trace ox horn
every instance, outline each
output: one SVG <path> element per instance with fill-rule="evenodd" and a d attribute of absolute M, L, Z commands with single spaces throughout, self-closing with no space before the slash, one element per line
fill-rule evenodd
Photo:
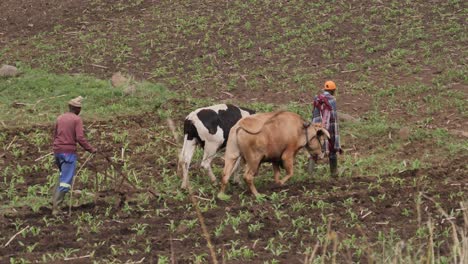
<path fill-rule="evenodd" d="M 326 129 L 322 128 L 320 128 L 319 130 L 318 128 L 317 135 L 319 137 L 323 135 L 324 135 L 328 138 L 326 139 L 330 139 L 330 135 L 328 131 Z"/>

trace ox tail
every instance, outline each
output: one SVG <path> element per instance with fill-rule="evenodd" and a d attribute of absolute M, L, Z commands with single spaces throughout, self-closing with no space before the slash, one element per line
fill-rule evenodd
<path fill-rule="evenodd" d="M 225 153 L 225 164 L 223 174 L 223 182 L 226 183 L 239 165 L 239 159 L 241 159 L 241 153 L 238 142 L 238 133 L 240 128 L 235 126 L 230 131 L 229 137 L 227 143 Z"/>
<path fill-rule="evenodd" d="M 198 133 L 196 128 L 194 125 L 192 120 L 188 118 L 186 118 L 184 122 L 183 133 L 184 133 L 184 137 L 181 151 L 179 157 L 178 166 L 177 170 L 179 174 L 180 170 L 180 169 L 185 168 L 188 166 L 186 163 L 190 163 L 193 153 L 194 149 L 194 137 L 198 136 Z M 189 135 L 193 140 L 188 140 Z M 185 173 L 185 170 L 182 171 Z"/>
<path fill-rule="evenodd" d="M 178 164 L 177 169 L 177 174 L 182 176 L 182 186 L 180 186 L 184 189 L 187 188 L 188 184 L 188 172 L 190 165 L 191 160 L 195 150 L 196 144 L 197 144 L 195 139 L 193 139 L 189 140 L 188 135 L 189 134 L 184 134 L 184 140 L 181 152 L 180 152 Z"/>
<path fill-rule="evenodd" d="M 184 133 L 184 138 L 182 148 L 179 155 L 178 166 L 177 170 L 179 174 L 182 168 L 182 173 L 186 173 L 190 164 L 193 154 L 194 154 L 196 142 L 195 139 L 191 140 L 188 140 L 188 135 Z"/>
<path fill-rule="evenodd" d="M 184 160 L 184 155 L 186 148 L 187 150 L 186 144 L 187 146 L 187 141 L 188 135 L 186 134 L 185 133 L 184 138 L 182 148 L 179 154 L 178 160 L 177 173 L 178 175 L 182 175 L 182 171 Z"/>

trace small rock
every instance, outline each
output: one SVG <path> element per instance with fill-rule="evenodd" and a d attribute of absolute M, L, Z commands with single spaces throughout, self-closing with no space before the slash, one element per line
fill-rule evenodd
<path fill-rule="evenodd" d="M 403 140 L 408 140 L 410 136 L 411 131 L 410 130 L 408 127 L 404 127 L 400 129 L 398 133 L 399 138 Z"/>
<path fill-rule="evenodd" d="M 338 117 L 339 121 L 348 122 L 350 122 L 355 123 L 360 121 L 356 118 L 348 114 L 342 112 L 338 112 Z"/>
<path fill-rule="evenodd" d="M 116 73 L 115 72 L 111 78 L 111 83 L 113 87 L 120 87 L 127 83 L 128 83 L 129 80 L 119 72 Z"/>
<path fill-rule="evenodd" d="M 2 65 L 2 67 L 0 69 L 0 77 L 14 77 L 18 75 L 19 75 L 19 71 L 16 67 L 9 65 Z"/>

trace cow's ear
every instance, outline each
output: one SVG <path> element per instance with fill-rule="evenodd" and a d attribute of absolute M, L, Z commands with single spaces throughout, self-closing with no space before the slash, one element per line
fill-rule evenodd
<path fill-rule="evenodd" d="M 328 131 L 326 129 L 322 128 L 321 128 L 317 130 L 317 137 L 321 137 L 324 136 L 328 139 L 330 139 L 330 135 Z"/>
<path fill-rule="evenodd" d="M 304 128 L 308 128 L 311 124 L 310 122 L 304 122 L 303 124 Z"/>

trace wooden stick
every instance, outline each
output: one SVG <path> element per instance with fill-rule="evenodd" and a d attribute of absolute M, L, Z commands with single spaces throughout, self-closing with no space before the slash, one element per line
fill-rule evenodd
<path fill-rule="evenodd" d="M 167 140 L 163 138 L 160 139 L 162 140 L 173 145 L 177 147 L 179 147 L 179 145 L 171 141 Z"/>
<path fill-rule="evenodd" d="M 8 150 L 16 139 L 17 138 L 16 134 L 14 137 L 7 147 L 6 150 Z"/>
<path fill-rule="evenodd" d="M 3 246 L 6 247 L 17 237 L 17 236 L 30 227 L 28 224 L 27 226 L 12 236 L 8 242 Z"/>
<path fill-rule="evenodd" d="M 171 258 L 171 264 L 175 264 L 176 263 L 175 258 L 175 254 L 173 246 L 173 241 L 172 234 L 170 234 L 170 242 Z"/>
<path fill-rule="evenodd" d="M 64 258 L 64 261 L 74 260 L 79 259 L 88 258 L 92 256 L 92 254 L 88 254 L 88 255 L 76 257 Z"/>
<path fill-rule="evenodd" d="M 95 121 L 86 128 L 89 129 L 98 121 Z"/>
<path fill-rule="evenodd" d="M 310 256 L 308 256 L 306 255 L 304 262 L 306 264 L 311 264 L 314 259 L 320 244 L 319 243 L 321 242 L 317 242 L 314 247 L 313 251 L 311 252 Z"/>
<path fill-rule="evenodd" d="M 365 214 L 365 215 L 360 218 L 363 219 L 372 213 L 372 211 L 369 211 L 369 212 Z"/>
<path fill-rule="evenodd" d="M 108 67 L 102 65 L 94 64 L 89 64 L 92 66 L 105 69 L 108 69 Z"/>
<path fill-rule="evenodd" d="M 51 152 L 38 158 L 33 161 L 37 161 L 41 160 L 46 157 L 53 154 L 53 152 Z"/>
<path fill-rule="evenodd" d="M 349 73 L 359 71 L 356 69 L 354 70 L 349 70 L 341 71 L 341 73 Z"/>
<path fill-rule="evenodd" d="M 137 264 L 142 263 L 145 259 L 145 258 L 144 256 L 141 260 L 134 262 L 133 263 Z"/>
<path fill-rule="evenodd" d="M 69 216 L 71 216 L 72 199 L 73 197 L 73 190 L 76 177 L 78 176 L 82 169 L 87 163 L 94 155 L 95 154 L 90 154 L 83 164 L 82 164 L 77 172 L 73 178 L 72 183 L 70 195 L 69 208 Z"/>
<path fill-rule="evenodd" d="M 194 196 L 198 199 L 207 201 L 211 201 L 211 199 L 206 198 L 198 196 Z"/>

